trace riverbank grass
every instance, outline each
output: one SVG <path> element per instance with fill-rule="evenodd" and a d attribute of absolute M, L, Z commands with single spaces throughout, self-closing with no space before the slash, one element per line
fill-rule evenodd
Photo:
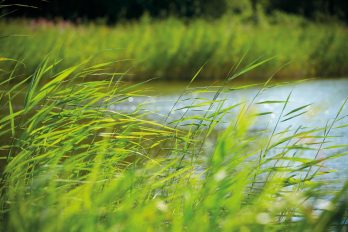
<path fill-rule="evenodd" d="M 164 81 L 189 81 L 196 71 L 205 63 L 205 71 L 201 73 L 200 79 L 208 81 L 220 79 L 226 76 L 232 66 L 238 64 L 241 57 L 245 56 L 245 64 L 269 57 L 277 57 L 273 61 L 265 65 L 260 69 L 253 70 L 245 76 L 252 80 L 262 80 L 272 74 L 273 70 L 289 62 L 276 77 L 291 80 L 312 77 L 335 77 L 346 76 L 348 72 L 347 59 L 348 61 L 347 44 L 348 36 L 346 26 L 337 23 L 323 24 L 310 22 L 296 16 L 275 16 L 266 18 L 262 24 L 255 25 L 241 17 L 225 16 L 220 19 L 212 21 L 197 19 L 188 23 L 174 18 L 159 21 L 144 17 L 140 22 L 128 22 L 109 27 L 102 24 L 91 23 L 78 25 L 63 21 L 56 22 L 41 20 L 32 21 L 26 20 L 7 21 L 3 18 L 0 24 L 0 29 L 5 32 L 0 44 L 1 57 L 13 58 L 25 62 L 21 72 L 29 75 L 34 71 L 43 58 L 48 54 L 58 60 L 63 60 L 58 64 L 61 69 L 69 67 L 73 64 L 82 62 L 89 57 L 94 57 L 92 61 L 96 64 L 111 61 L 125 61 L 115 63 L 108 72 L 127 72 L 127 80 L 147 80 L 154 77 L 159 77 Z M 2 64 L 2 72 L 5 76 L 13 69 L 14 64 L 9 66 Z M 7 35 L 11 35 L 11 39 L 6 39 Z"/>
<path fill-rule="evenodd" d="M 348 183 L 337 183 L 338 188 L 325 188 L 330 181 L 318 177 L 328 174 L 323 171 L 326 161 L 347 154 L 346 146 L 338 144 L 328 145 L 330 133 L 340 126 L 344 105 L 339 109 L 335 118 L 321 128 L 310 128 L 304 127 L 279 129 L 277 125 L 299 115 L 306 107 L 291 109 L 287 108 L 290 96 L 266 104 L 280 104 L 282 110 L 276 126 L 268 131 L 251 129 L 256 119 L 266 113 L 253 111 L 253 100 L 226 107 L 218 96 L 224 91 L 223 87 L 217 91 L 215 97 L 204 102 L 212 111 L 207 110 L 203 117 L 193 118 L 185 113 L 179 120 L 171 118 L 171 114 L 163 116 L 163 121 L 154 121 L 148 118 L 148 112 L 141 110 L 141 106 L 128 112 L 114 111 L 112 107 L 140 94 L 137 86 L 124 84 L 122 73 L 116 73 L 109 76 L 99 75 L 108 64 L 89 66 L 81 64 L 56 72 L 56 67 L 45 61 L 36 70 L 34 74 L 26 78 L 30 85 L 19 82 L 14 85 L 8 85 L 12 77 L 0 83 L 4 86 L 10 86 L 0 96 L 3 115 L 0 120 L 1 158 L 4 163 L 1 179 L 1 230 L 8 231 L 163 231 L 275 231 L 283 230 L 300 231 L 316 231 L 339 230 L 347 226 L 347 195 Z M 214 130 L 223 117 L 235 108 L 239 114 L 225 131 Z M 20 109 L 14 107 L 12 101 L 23 90 L 26 94 Z M 202 104 L 186 106 L 183 111 L 193 111 L 200 108 Z M 331 152 L 325 158 L 316 156 L 323 149 Z M 271 84 L 270 80 L 260 87 L 260 93 Z M 182 96 L 176 102 L 186 101 Z M 304 152 L 310 152 L 310 156 L 304 156 Z M 95 80 L 96 75 L 103 78 Z"/>

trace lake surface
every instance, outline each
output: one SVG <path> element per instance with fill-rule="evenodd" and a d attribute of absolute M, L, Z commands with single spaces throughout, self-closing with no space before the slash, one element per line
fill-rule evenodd
<path fill-rule="evenodd" d="M 229 90 L 228 86 L 221 93 L 216 100 L 225 101 L 224 107 L 243 102 L 249 103 L 254 102 L 252 109 L 258 112 L 273 112 L 269 115 L 264 117 L 259 123 L 263 124 L 276 121 L 276 119 L 283 107 L 282 103 L 276 104 L 272 103 L 268 104 L 256 104 L 268 101 L 285 101 L 291 93 L 285 112 L 304 105 L 311 104 L 307 109 L 308 112 L 299 118 L 294 118 L 289 122 L 280 124 L 285 127 L 291 124 L 301 123 L 310 126 L 324 125 L 328 120 L 333 119 L 348 96 L 348 79 L 338 79 L 334 80 L 316 80 L 299 83 L 282 85 L 268 88 L 260 91 L 261 87 L 251 88 L 239 90 Z M 162 115 L 167 115 L 170 111 L 172 119 L 180 118 L 181 114 L 198 115 L 202 115 L 208 110 L 212 112 L 216 110 L 217 104 L 211 109 L 207 106 L 195 107 L 187 112 L 187 107 L 208 101 L 213 99 L 219 87 L 195 87 L 191 88 L 182 96 L 184 86 L 178 85 L 176 93 L 170 94 L 166 94 L 166 85 L 158 86 L 160 94 L 156 94 L 144 97 L 136 97 L 128 99 L 128 102 L 120 105 L 111 106 L 111 110 L 132 111 L 141 105 L 144 110 L 149 112 L 152 117 L 160 120 Z M 225 117 L 226 121 L 219 126 L 223 128 L 227 126 L 231 118 Z M 348 107 L 344 107 L 341 115 L 347 115 L 348 111 Z M 238 108 L 233 112 L 238 112 Z M 173 92 L 172 86 L 170 91 Z M 173 110 L 174 103 L 176 105 Z M 157 92 L 154 89 L 153 93 Z"/>
<path fill-rule="evenodd" d="M 264 113 L 265 115 L 258 117 L 252 130 L 267 129 L 271 131 L 279 120 L 276 131 L 280 131 L 286 128 L 292 128 L 292 131 L 300 126 L 313 128 L 324 127 L 332 124 L 333 120 L 337 117 L 337 121 L 328 135 L 336 136 L 327 140 L 326 146 L 341 144 L 348 144 L 348 127 L 335 128 L 340 125 L 348 124 L 348 105 L 344 106 L 338 117 L 337 114 L 348 96 L 348 79 L 335 79 L 333 80 L 314 80 L 298 83 L 289 84 L 266 88 L 259 87 L 237 90 L 226 87 L 217 97 L 216 92 L 220 90 L 220 87 L 197 87 L 191 88 L 183 93 L 184 86 L 178 86 L 177 91 L 173 91 L 173 86 L 168 87 L 172 93 L 166 94 L 166 85 L 158 86 L 158 94 L 154 91 L 152 96 L 142 97 L 133 97 L 129 98 L 127 103 L 111 106 L 110 109 L 116 111 L 132 111 L 141 108 L 141 112 L 147 113 L 149 118 L 168 123 L 184 117 L 197 116 L 203 116 L 207 113 L 216 111 L 220 107 L 228 107 L 244 101 L 250 112 Z M 343 180 L 348 178 L 348 157 L 346 156 L 325 163 L 329 168 L 338 170 L 338 172 L 330 174 L 330 178 Z M 217 129 L 224 129 L 234 121 L 242 106 L 238 106 L 229 112 L 218 125 Z M 319 153 L 319 157 L 324 157 L 330 153 L 340 151 L 347 152 L 347 146 L 342 148 L 328 151 L 324 150 Z M 178 125 L 180 127 L 185 127 L 185 124 L 190 124 L 199 123 L 198 120 L 189 119 Z M 308 106 L 288 116 L 285 115 L 295 109 L 307 105 Z M 208 102 L 216 97 L 216 102 L 212 106 L 203 104 Z M 283 110 L 284 102 L 288 97 L 289 99 L 285 109 Z M 309 156 L 314 154 L 314 151 L 307 151 Z M 288 119 L 298 114 L 302 114 L 296 117 Z M 277 119 L 281 116 L 281 120 Z"/>

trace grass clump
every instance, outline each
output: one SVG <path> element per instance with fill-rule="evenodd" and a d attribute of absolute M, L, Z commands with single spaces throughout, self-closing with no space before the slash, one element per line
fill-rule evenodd
<path fill-rule="evenodd" d="M 140 94 L 137 87 L 126 85 L 119 72 L 95 81 L 109 64 L 93 65 L 77 65 L 56 73 L 55 66 L 44 61 L 32 75 L 27 77 L 28 85 L 22 82 L 9 86 L 14 76 L 0 83 L 6 90 L 1 92 L 2 117 L 0 121 L 1 151 L 3 163 L 1 178 L 1 231 L 198 231 L 316 231 L 339 230 L 347 226 L 347 193 L 348 183 L 338 183 L 335 189 L 324 188 L 328 180 L 318 178 L 326 161 L 347 154 L 346 145 L 328 146 L 325 139 L 330 137 L 330 131 L 337 128 L 344 113 L 344 105 L 338 111 L 336 118 L 323 128 L 309 128 L 305 127 L 280 129 L 277 125 L 271 131 L 257 130 L 251 128 L 256 119 L 262 115 L 253 111 L 253 103 L 257 97 L 250 103 L 240 103 L 233 106 L 225 106 L 219 96 L 225 89 L 221 87 L 213 98 L 185 106 L 180 119 L 172 118 L 172 114 L 164 115 L 160 121 L 150 120 L 149 113 L 140 106 L 128 112 L 114 111 L 112 107 Z M 286 109 L 290 97 L 273 103 L 281 104 L 283 109 L 278 122 L 288 119 L 306 108 Z M 233 109 L 239 112 L 225 131 L 213 130 Z M 187 113 L 198 109 L 203 105 L 208 107 L 204 117 L 194 117 Z M 24 92 L 25 97 L 21 108 L 13 107 L 14 99 Z M 325 148 L 333 151 L 326 157 L 318 159 L 316 153 Z M 260 93 L 268 86 L 268 82 L 260 89 Z M 177 102 L 185 101 L 184 94 Z M 172 107 L 172 112 L 177 109 L 176 104 Z M 193 91 L 188 87 L 185 92 Z M 209 141 L 215 145 L 209 147 Z"/>
<path fill-rule="evenodd" d="M 280 20 L 276 17 L 268 19 L 267 23 L 256 25 L 236 16 L 226 16 L 214 21 L 207 21 L 198 19 L 187 23 L 174 18 L 158 21 L 146 18 L 138 22 L 130 22 L 110 27 L 102 25 L 90 24 L 74 25 L 65 21 L 55 23 L 43 20 L 29 21 L 0 21 L 0 28 L 7 33 L 2 36 L 13 35 L 11 39 L 3 40 L 0 44 L 1 56 L 24 60 L 26 67 L 22 70 L 28 75 L 33 72 L 42 59 L 49 53 L 58 59 L 64 60 L 58 65 L 62 68 L 68 68 L 73 63 L 78 63 L 84 61 L 86 57 L 95 56 L 94 64 L 114 60 L 132 59 L 129 64 L 132 68 L 130 78 L 137 80 L 146 80 L 151 76 L 160 76 L 168 80 L 189 80 L 200 66 L 207 61 L 205 72 L 201 74 L 201 79 L 209 80 L 218 79 L 227 75 L 231 64 L 238 64 L 239 58 L 249 51 L 246 61 L 250 63 L 257 59 L 264 57 L 276 56 L 278 58 L 259 69 L 248 73 L 249 77 L 253 79 L 264 78 L 265 74 L 270 74 L 274 68 L 291 60 L 292 62 L 276 76 L 291 79 L 313 76 L 332 77 L 344 76 L 348 73 L 347 58 L 347 31 L 345 26 L 337 24 L 323 24 L 308 22 L 303 19 L 294 21 L 289 15 L 290 23 L 284 19 Z M 6 67 L 1 72 L 10 72 L 14 66 Z M 116 64 L 112 66 L 117 70 L 125 66 Z"/>

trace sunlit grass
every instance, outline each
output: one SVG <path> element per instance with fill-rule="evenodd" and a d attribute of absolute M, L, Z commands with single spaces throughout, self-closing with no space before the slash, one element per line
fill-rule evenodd
<path fill-rule="evenodd" d="M 11 35 L 11 39 L 2 39 L 0 45 L 1 56 L 25 61 L 26 66 L 21 68 L 28 76 L 48 53 L 59 60 L 64 59 L 58 66 L 65 69 L 73 63 L 83 62 L 87 57 L 94 57 L 93 64 L 113 60 L 129 60 L 122 63 L 115 63 L 110 71 L 128 71 L 127 80 L 146 80 L 152 77 L 160 77 L 164 80 L 189 80 L 194 74 L 197 69 L 206 63 L 205 70 L 200 76 L 200 80 L 211 80 L 225 77 L 233 64 L 237 64 L 240 58 L 246 54 L 246 63 L 250 63 L 258 59 L 273 56 L 278 57 L 260 69 L 249 72 L 247 76 L 256 79 L 261 79 L 265 77 L 282 64 L 291 61 L 277 76 L 291 79 L 315 76 L 334 77 L 347 75 L 348 69 L 346 63 L 348 46 L 346 42 L 348 38 L 345 26 L 333 24 L 319 24 L 290 18 L 292 22 L 269 23 L 256 26 L 249 22 L 244 22 L 242 18 L 226 16 L 221 19 L 213 21 L 196 20 L 186 23 L 173 18 L 160 21 L 156 21 L 146 18 L 139 22 L 132 22 L 121 24 L 111 27 L 96 24 L 76 25 L 66 22 L 53 23 L 45 20 L 33 21 L 0 21 L 0 26 L 3 36 Z M 2 67 L 2 73 L 10 72 L 14 65 Z"/>
<path fill-rule="evenodd" d="M 326 161 L 347 154 L 347 145 L 327 144 L 327 140 L 335 128 L 348 126 L 340 124 L 346 101 L 338 111 L 336 117 L 327 124 L 317 128 L 304 127 L 280 129 L 278 125 L 300 115 L 308 106 L 291 109 L 288 105 L 291 93 L 287 98 L 264 102 L 257 101 L 258 95 L 271 85 L 271 79 L 258 87 L 259 91 L 255 98 L 229 106 L 224 105 L 224 100 L 218 97 L 225 91 L 239 91 L 220 85 L 212 99 L 195 99 L 194 103 L 180 108 L 184 112 L 178 120 L 170 114 L 161 116 L 162 120 L 150 120 L 147 112 L 139 107 L 126 112 L 112 110 L 112 106 L 120 104 L 139 94 L 139 85 L 126 85 L 123 73 L 104 75 L 110 63 L 94 65 L 83 63 L 60 71 L 45 59 L 34 73 L 26 78 L 27 83 L 16 81 L 16 76 L 12 76 L 0 83 L 4 89 L 0 95 L 2 115 L 0 119 L 1 159 L 4 163 L 1 179 L 1 230 L 6 231 L 219 231 L 268 231 L 272 230 L 315 231 L 340 230 L 347 219 L 347 193 L 348 183 L 338 183 L 335 189 L 324 188 L 330 181 L 317 178 L 325 174 L 321 170 Z M 254 104 L 278 104 L 282 109 L 275 127 L 268 130 L 256 130 L 251 128 L 258 117 L 262 117 L 262 112 L 255 112 Z M 224 131 L 214 129 L 233 110 L 237 110 L 238 114 Z M 177 110 L 177 104 L 186 100 L 184 94 L 192 90 L 189 85 L 174 104 L 171 113 Z M 192 117 L 188 112 L 196 110 L 203 106 L 209 109 L 200 117 Z M 23 91 L 25 95 L 19 108 L 14 108 L 13 99 Z M 237 66 L 226 79 L 226 83 L 244 72 Z M 326 158 L 318 158 L 316 154 L 323 149 L 332 150 Z M 264 63 L 260 61 L 248 67 L 255 67 Z M 201 75 L 204 71 L 200 70 L 196 75 Z M 251 85 L 238 88 L 246 89 Z"/>

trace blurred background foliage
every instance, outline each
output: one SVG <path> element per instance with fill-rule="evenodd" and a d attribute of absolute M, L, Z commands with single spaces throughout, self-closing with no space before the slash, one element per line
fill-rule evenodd
<path fill-rule="evenodd" d="M 258 20 L 259 11 L 264 11 L 268 14 L 273 14 L 279 11 L 293 14 L 297 14 L 316 21 L 322 21 L 330 19 L 348 22 L 348 0 L 213 0 L 120 0 L 52 0 L 48 1 L 40 0 L 34 0 L 30 1 L 26 0 L 3 0 L 3 4 L 11 4 L 11 7 L 3 9 L 6 13 L 11 12 L 11 17 L 31 17 L 60 18 L 73 21 L 84 21 L 100 19 L 112 24 L 124 20 L 140 19 L 145 13 L 155 18 L 162 18 L 174 16 L 186 19 L 201 17 L 209 19 L 213 18 L 217 18 L 227 13 L 252 15 L 253 20 Z M 23 5 L 36 6 L 23 8 Z"/>
<path fill-rule="evenodd" d="M 78 63 L 92 57 L 95 64 L 112 60 L 133 60 L 126 64 L 119 62 L 112 67 L 114 72 L 125 67 L 130 70 L 128 79 L 141 80 L 154 76 L 177 81 L 190 80 L 203 63 L 207 63 L 200 77 L 204 80 L 218 80 L 226 76 L 232 66 L 238 64 L 240 59 L 246 55 L 245 64 L 267 57 L 277 57 L 273 61 L 247 74 L 247 77 L 254 80 L 266 77 L 285 64 L 290 62 L 277 73 L 276 78 L 293 79 L 308 77 L 346 77 L 348 72 L 348 60 L 347 26 L 348 0 L 342 0 L 172 0 L 30 0 L 0 0 L 0 13 L 4 16 L 0 22 L 0 37 L 9 39 L 3 39 L 0 44 L 0 56 L 20 60 L 26 64 L 15 70 L 28 74 L 33 72 L 44 57 L 49 55 L 63 61 L 59 63 L 60 68 L 67 68 L 73 63 Z M 10 74 L 15 64 L 10 62 L 6 62 L 0 66 L 0 76 Z"/>

